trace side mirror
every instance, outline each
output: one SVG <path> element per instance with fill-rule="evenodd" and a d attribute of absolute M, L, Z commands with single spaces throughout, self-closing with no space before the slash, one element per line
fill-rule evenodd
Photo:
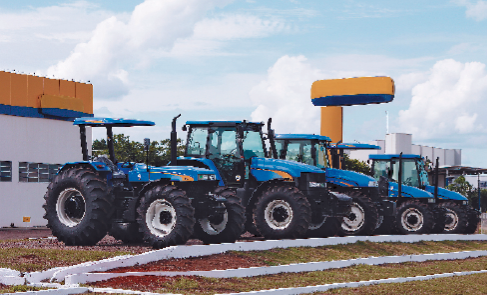
<path fill-rule="evenodd" d="M 145 151 L 149 151 L 150 145 L 150 139 L 148 138 L 144 138 L 144 149 Z"/>
<path fill-rule="evenodd" d="M 183 124 L 182 131 L 187 131 L 187 127 L 188 126 L 184 125 Z"/>

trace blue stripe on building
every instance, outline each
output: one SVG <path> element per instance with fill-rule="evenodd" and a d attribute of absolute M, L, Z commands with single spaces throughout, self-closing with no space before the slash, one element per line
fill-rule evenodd
<path fill-rule="evenodd" d="M 94 115 L 86 113 L 75 111 L 63 109 L 51 108 L 37 108 L 27 107 L 13 106 L 0 104 L 0 114 L 16 116 L 24 117 L 37 118 L 42 118 L 58 120 L 69 121 L 74 121 L 75 118 L 86 117 L 94 117 Z"/>

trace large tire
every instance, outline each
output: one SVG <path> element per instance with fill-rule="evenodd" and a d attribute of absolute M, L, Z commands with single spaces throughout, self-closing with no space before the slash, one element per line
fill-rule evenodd
<path fill-rule="evenodd" d="M 309 202 L 298 188 L 287 185 L 278 184 L 269 187 L 260 196 L 253 211 L 253 220 L 259 232 L 267 239 L 293 239 L 305 237 L 311 218 L 311 211 Z"/>
<path fill-rule="evenodd" d="M 395 216 L 381 216 L 379 217 L 380 223 L 374 232 L 374 235 L 388 235 L 395 234 L 396 229 L 395 228 Z"/>
<path fill-rule="evenodd" d="M 227 212 L 222 216 L 215 216 L 197 220 L 195 225 L 194 232 L 195 237 L 207 244 L 232 243 L 236 241 L 244 231 L 245 223 L 245 209 L 240 198 L 237 196 L 235 191 L 224 187 L 221 187 L 216 189 L 214 193 L 223 197 L 228 201 L 224 203 Z"/>
<path fill-rule="evenodd" d="M 110 226 L 110 220 L 113 213 L 113 197 L 107 185 L 106 179 L 102 177 L 90 169 L 79 167 L 74 167 L 62 171 L 57 175 L 49 185 L 44 198 L 46 203 L 43 206 L 45 213 L 44 217 L 48 222 L 47 226 L 52 230 L 52 234 L 67 245 L 94 245 L 102 239 L 106 234 Z"/>
<path fill-rule="evenodd" d="M 435 223 L 433 227 L 430 232 L 432 234 L 436 234 L 443 233 L 445 229 L 446 225 L 446 209 L 445 209 L 438 204 L 432 207 L 431 211 L 433 212 L 434 220 Z"/>
<path fill-rule="evenodd" d="M 446 210 L 445 216 L 445 220 L 444 233 L 457 234 L 463 234 L 467 228 L 468 222 L 468 213 L 466 207 L 451 201 L 447 201 L 449 202 L 444 202 L 439 204 L 438 206 Z"/>
<path fill-rule="evenodd" d="M 308 229 L 306 236 L 310 238 L 321 238 L 332 237 L 338 234 L 339 229 L 341 228 L 341 224 L 342 218 L 332 217 L 323 217 L 317 220 L 313 217 Z"/>
<path fill-rule="evenodd" d="M 468 211 L 468 224 L 464 232 L 466 234 L 474 234 L 476 231 L 478 227 L 478 225 L 480 221 L 480 217 L 478 211 L 475 210 L 471 208 L 469 208 Z"/>
<path fill-rule="evenodd" d="M 434 218 L 433 212 L 429 209 L 428 205 L 416 200 L 407 200 L 398 207 L 396 211 L 396 221 L 395 219 L 396 228 L 400 234 L 425 234 L 430 233 L 435 223 Z"/>
<path fill-rule="evenodd" d="M 194 210 L 189 199 L 184 191 L 170 185 L 158 185 L 149 189 L 143 196 L 137 209 L 137 221 L 139 229 L 143 236 L 143 240 L 153 246 L 153 248 L 158 249 L 170 246 L 185 244 L 192 234 L 195 222 L 194 215 Z"/>
<path fill-rule="evenodd" d="M 372 235 L 376 228 L 378 221 L 379 217 L 377 205 L 372 202 L 370 198 L 366 196 L 359 192 L 353 192 L 347 195 L 353 198 L 353 202 L 351 208 L 351 214 L 347 217 L 343 217 L 342 220 L 341 226 L 339 230 L 338 235 L 343 236 L 351 235 L 360 236 Z"/>
<path fill-rule="evenodd" d="M 123 223 L 121 224 L 113 224 L 111 229 L 109 230 L 109 234 L 116 239 L 121 241 L 125 244 L 138 244 L 143 243 L 143 234 L 140 232 L 138 223 Z"/>

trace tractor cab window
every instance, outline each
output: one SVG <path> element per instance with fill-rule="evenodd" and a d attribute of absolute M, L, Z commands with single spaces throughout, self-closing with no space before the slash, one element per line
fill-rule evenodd
<path fill-rule="evenodd" d="M 201 157 L 205 155 L 206 145 L 208 134 L 208 128 L 204 127 L 194 127 L 196 128 L 191 128 L 189 133 L 188 136 L 186 156 Z"/>
<path fill-rule="evenodd" d="M 243 151 L 244 155 L 243 155 L 245 159 L 249 159 L 253 157 L 265 157 L 265 152 L 262 139 L 262 136 L 260 132 L 251 130 L 247 130 L 243 132 Z"/>
<path fill-rule="evenodd" d="M 428 174 L 424 167 L 425 163 L 424 164 L 423 160 L 420 160 L 416 163 L 418 163 L 418 167 L 420 180 L 421 186 L 425 186 L 429 185 Z"/>
<path fill-rule="evenodd" d="M 288 145 L 287 148 L 286 160 L 289 160 L 303 163 L 311 165 L 314 165 L 311 150 L 311 141 L 309 140 L 295 140 L 297 141 L 290 140 Z"/>
<path fill-rule="evenodd" d="M 419 187 L 419 176 L 417 168 L 415 159 L 403 159 L 402 166 L 402 184 L 405 185 L 415 187 Z M 399 177 L 399 159 L 391 161 L 393 162 L 393 180 L 397 182 Z"/>
<path fill-rule="evenodd" d="M 386 178 L 389 179 L 389 174 L 391 167 L 391 162 L 389 161 L 374 161 L 373 168 L 373 176 L 378 182 L 382 176 Z M 395 181 L 397 181 L 397 176 L 396 179 Z M 392 177 L 393 179 L 394 181 L 394 177 Z"/>
<path fill-rule="evenodd" d="M 319 144 L 317 144 L 315 145 L 316 149 L 316 166 L 321 169 L 326 168 L 329 166 L 328 163 L 328 156 L 326 148 L 326 146 Z"/>
<path fill-rule="evenodd" d="M 209 158 L 214 159 L 214 158 L 223 159 L 231 157 L 239 157 L 239 153 L 236 142 L 236 132 L 235 128 L 227 127 L 220 127 L 218 128 L 212 128 L 209 139 L 210 139 L 210 143 L 208 152 Z"/>

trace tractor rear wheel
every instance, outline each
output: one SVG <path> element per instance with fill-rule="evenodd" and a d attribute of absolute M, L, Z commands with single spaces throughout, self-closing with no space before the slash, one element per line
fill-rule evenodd
<path fill-rule="evenodd" d="M 430 233 L 435 223 L 434 218 L 433 212 L 429 209 L 428 205 L 416 200 L 409 200 L 404 202 L 397 208 L 396 215 L 396 227 L 400 234 L 425 234 Z"/>
<path fill-rule="evenodd" d="M 446 224 L 446 216 L 447 210 L 438 204 L 434 206 L 431 210 L 433 214 L 435 223 L 431 231 L 429 232 L 432 234 L 438 234 L 444 232 Z"/>
<path fill-rule="evenodd" d="M 245 209 L 240 198 L 237 196 L 235 191 L 224 187 L 220 187 L 215 190 L 214 194 L 224 197 L 227 200 L 224 205 L 226 209 L 224 214 L 217 215 L 197 220 L 195 225 L 194 232 L 195 237 L 207 244 L 232 243 L 236 241 L 244 231 L 245 221 Z"/>
<path fill-rule="evenodd" d="M 468 224 L 464 232 L 466 234 L 471 234 L 475 233 L 478 227 L 478 225 L 480 221 L 479 212 L 471 208 L 469 208 L 468 211 Z"/>
<path fill-rule="evenodd" d="M 153 246 L 153 248 L 158 249 L 170 246 L 185 244 L 192 234 L 195 222 L 194 215 L 194 210 L 189 199 L 184 191 L 173 186 L 169 185 L 158 185 L 149 189 L 143 196 L 137 209 L 138 216 L 137 221 L 139 229 L 143 236 L 143 240 Z"/>
<path fill-rule="evenodd" d="M 73 167 L 61 171 L 53 180 L 49 185 L 44 198 L 46 203 L 43 206 L 45 213 L 44 217 L 48 222 L 47 226 L 51 229 L 54 236 L 67 245 L 94 245 L 102 239 L 106 234 L 110 226 L 110 220 L 113 213 L 113 197 L 110 192 L 105 179 L 90 169 L 89 168 Z"/>
<path fill-rule="evenodd" d="M 468 213 L 465 207 L 458 204 L 454 202 L 448 201 L 450 202 L 444 202 L 437 205 L 445 210 L 445 220 L 444 233 L 459 234 L 463 234 L 467 228 L 468 222 Z"/>
<path fill-rule="evenodd" d="M 379 216 L 377 207 L 370 198 L 358 192 L 354 193 L 346 194 L 353 198 L 353 202 L 351 208 L 351 212 L 349 216 L 342 218 L 341 227 L 338 234 L 341 236 L 352 235 L 361 236 L 368 235 L 372 235 L 376 228 L 378 222 Z"/>
<path fill-rule="evenodd" d="M 293 239 L 305 237 L 307 231 L 311 220 L 311 211 L 309 202 L 298 188 L 287 185 L 278 184 L 269 187 L 260 196 L 253 211 L 253 220 L 259 232 L 267 239 Z"/>

